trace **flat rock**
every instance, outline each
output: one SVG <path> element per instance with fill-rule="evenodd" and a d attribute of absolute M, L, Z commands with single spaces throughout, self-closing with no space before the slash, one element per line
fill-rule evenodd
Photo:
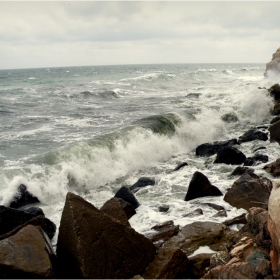
<path fill-rule="evenodd" d="M 122 224 L 116 221 L 79 196 L 69 192 L 66 197 L 66 200 L 61 219 L 57 245 L 57 254 L 59 273 L 59 277 L 66 278 L 114 279 L 119 278 L 127 279 L 131 278 L 135 275 L 141 275 L 149 264 L 153 259 L 156 251 L 155 247 L 150 240 L 138 233 L 133 229 Z"/>

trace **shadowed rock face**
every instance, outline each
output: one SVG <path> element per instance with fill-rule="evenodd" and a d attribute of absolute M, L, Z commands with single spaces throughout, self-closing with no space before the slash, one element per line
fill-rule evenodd
<path fill-rule="evenodd" d="M 276 52 L 273 54 L 272 59 L 269 63 L 266 64 L 266 70 L 264 74 L 265 77 L 268 77 L 270 71 L 276 73 L 280 74 L 280 48 L 278 48 Z"/>
<path fill-rule="evenodd" d="M 154 257 L 156 250 L 152 242 L 131 228 L 115 220 L 102 212 L 80 197 L 72 193 L 68 193 L 61 219 L 57 247 L 57 254 L 59 273 L 59 277 L 64 278 L 116 279 L 117 278 L 129 279 L 138 274 L 141 275 Z"/>

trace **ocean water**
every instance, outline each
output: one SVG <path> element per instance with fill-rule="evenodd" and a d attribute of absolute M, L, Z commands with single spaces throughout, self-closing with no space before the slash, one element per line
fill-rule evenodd
<path fill-rule="evenodd" d="M 205 158 L 195 156 L 195 148 L 202 143 L 237 138 L 252 127 L 269 124 L 272 117 L 269 112 L 273 105 L 272 99 L 263 87 L 267 88 L 279 81 L 277 77 L 264 78 L 265 64 L 171 64 L 167 65 L 134 65 L 0 70 L 0 204 L 8 205 L 19 185 L 24 184 L 41 201 L 40 206 L 48 217 L 59 227 L 60 220 L 67 192 L 74 192 L 99 207 L 112 197 L 120 187 L 132 185 L 141 177 L 150 177 L 156 180 L 155 186 L 148 186 L 134 194 L 141 204 L 136 213 L 130 220 L 132 227 L 144 234 L 149 232 L 152 225 L 169 220 L 182 226 L 198 220 L 220 222 L 244 213 L 244 209 L 237 209 L 224 202 L 222 197 L 210 197 L 200 198 L 187 202 L 183 201 L 194 171 L 199 171 L 206 175 L 212 184 L 216 186 L 225 194 L 227 190 L 238 177 L 229 176 L 236 166 L 221 164 L 213 164 L 215 156 Z M 268 156 L 271 162 L 280 156 L 279 144 L 254 140 L 253 142 L 244 143 L 238 148 L 248 156 L 253 156 L 255 147 L 266 146 L 262 153 Z M 201 204 L 207 202 L 216 203 L 226 208 L 228 217 L 213 217 L 218 211 Z M 202 207 L 203 215 L 190 218 L 183 215 Z M 255 166 L 255 173 L 273 179 L 261 169 L 265 164 Z M 175 173 L 171 171 L 183 161 L 189 164 Z M 165 213 L 159 212 L 158 206 L 168 206 L 169 210 Z M 56 245 L 57 233 L 52 243 Z"/>

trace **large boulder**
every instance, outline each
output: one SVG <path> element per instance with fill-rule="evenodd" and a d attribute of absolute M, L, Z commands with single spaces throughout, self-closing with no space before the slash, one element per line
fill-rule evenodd
<path fill-rule="evenodd" d="M 141 275 L 154 257 L 156 250 L 151 241 L 131 228 L 126 226 L 107 215 L 82 198 L 70 192 L 66 195 L 66 200 L 61 219 L 57 245 L 57 254 L 59 273 L 59 277 L 66 278 L 117 279 L 118 278 L 128 279 L 138 274 Z"/>
<path fill-rule="evenodd" d="M 268 139 L 267 133 L 264 132 L 257 129 L 250 129 L 241 136 L 238 139 L 238 140 L 240 143 L 254 141 L 254 140 L 258 140 L 267 141 Z"/>
<path fill-rule="evenodd" d="M 1 223 L 0 231 L 0 235 L 6 234 L 7 233 L 24 224 L 30 220 L 38 216 L 35 214 L 28 213 L 24 211 L 3 206 L 0 206 L 0 225 Z M 39 223 L 43 222 L 43 224 L 40 224 L 45 232 L 47 233 L 50 239 L 52 239 L 56 231 L 56 226 L 53 222 L 41 215 L 41 221 L 39 221 Z"/>
<path fill-rule="evenodd" d="M 9 207 L 14 208 L 19 208 L 26 205 L 40 202 L 39 199 L 28 191 L 26 186 L 22 184 L 18 187 L 18 188 L 16 193 L 9 205 Z"/>
<path fill-rule="evenodd" d="M 244 173 L 239 179 L 234 182 L 232 186 L 224 196 L 224 200 L 233 206 L 237 208 L 242 208 L 248 210 L 252 207 L 259 207 L 267 209 L 268 201 L 269 197 L 272 187 L 272 182 L 268 179 L 264 177 L 260 177 L 254 174 Z"/>
<path fill-rule="evenodd" d="M 187 201 L 200 197 L 211 196 L 221 196 L 223 195 L 221 191 L 215 186 L 212 185 L 204 174 L 198 171 L 196 171 L 193 175 L 193 176 L 190 182 L 187 193 L 184 200 Z"/>
<path fill-rule="evenodd" d="M 227 146 L 223 148 L 217 153 L 217 156 L 214 162 L 215 163 L 223 163 L 227 164 L 238 165 L 244 163 L 246 159 L 246 157 L 241 151 L 234 147 L 228 146 Z"/>
<path fill-rule="evenodd" d="M 29 225 L 20 230 L 14 235 L 0 241 L 0 277 L 5 279 L 9 278 L 12 279 L 40 279 L 44 278 L 47 279 L 54 278 L 54 271 L 49 251 L 50 247 L 46 244 L 45 240 L 40 231 L 36 227 Z"/>
<path fill-rule="evenodd" d="M 274 123 L 269 127 L 270 137 L 270 141 L 273 142 L 278 142 L 276 143 L 280 144 L 280 121 L 278 121 Z"/>
<path fill-rule="evenodd" d="M 130 189 L 124 186 L 123 186 L 116 192 L 115 196 L 116 198 L 120 198 L 129 203 L 133 206 L 134 209 L 137 209 L 140 205 L 140 204 L 133 194 Z"/>
<path fill-rule="evenodd" d="M 207 156 L 211 156 L 218 153 L 223 147 L 227 146 L 231 146 L 237 144 L 239 144 L 238 143 L 237 139 L 231 139 L 233 140 L 223 141 L 216 141 L 212 143 L 206 143 L 199 145 L 196 149 L 196 155 L 198 156 L 202 156 L 206 157 Z"/>
<path fill-rule="evenodd" d="M 138 181 L 129 188 L 132 192 L 136 192 L 141 188 L 145 187 L 149 185 L 155 185 L 155 180 L 152 178 L 144 177 L 142 177 L 138 179 Z"/>
<path fill-rule="evenodd" d="M 271 175 L 275 177 L 279 177 L 280 175 L 280 158 L 277 159 L 277 160 L 264 166 L 264 168 L 263 168 L 266 172 L 271 174 Z"/>
<path fill-rule="evenodd" d="M 266 64 L 266 70 L 264 74 L 265 77 L 268 77 L 270 72 L 272 72 L 278 74 L 280 73 L 280 48 L 278 48 L 274 54 L 273 53 L 271 61 Z"/>

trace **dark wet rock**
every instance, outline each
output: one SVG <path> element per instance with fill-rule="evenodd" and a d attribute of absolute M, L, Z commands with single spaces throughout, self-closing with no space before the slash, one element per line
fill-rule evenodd
<path fill-rule="evenodd" d="M 222 115 L 221 119 L 225 122 L 228 123 L 237 122 L 238 120 L 238 118 L 235 113 L 225 113 L 227 114 Z"/>
<path fill-rule="evenodd" d="M 72 193 L 68 193 L 62 215 L 59 231 L 57 246 L 57 254 L 59 273 L 59 278 L 77 278 L 106 279 L 114 279 L 118 278 L 127 279 L 131 278 L 135 275 L 141 275 L 149 264 L 153 259 L 156 251 L 155 246 L 148 239 L 131 228 L 121 224 L 102 212 L 82 198 Z"/>
<path fill-rule="evenodd" d="M 203 215 L 203 210 L 200 208 L 198 208 L 193 211 L 189 213 L 183 215 L 183 217 L 195 217 L 201 215 Z"/>
<path fill-rule="evenodd" d="M 123 199 L 125 201 L 126 201 L 132 205 L 134 209 L 137 209 L 140 205 L 140 204 L 131 191 L 131 190 L 124 186 L 120 188 L 115 195 L 115 197 Z"/>
<path fill-rule="evenodd" d="M 264 163 L 268 162 L 268 157 L 267 155 L 257 154 L 252 157 L 250 157 L 246 158 L 245 163 L 244 161 L 244 166 L 254 166 Z"/>
<path fill-rule="evenodd" d="M 231 174 L 231 176 L 236 176 L 241 175 L 245 173 L 249 173 L 252 174 L 254 173 L 254 169 L 251 168 L 238 166 L 238 167 L 235 168 Z"/>
<path fill-rule="evenodd" d="M 35 227 L 31 225 L 28 225 L 13 235 L 0 241 L 0 277 L 3 279 L 44 279 L 54 278 L 54 270 L 51 258 L 48 252 L 49 248 L 39 230 Z"/>
<path fill-rule="evenodd" d="M 163 212 L 164 213 L 168 212 L 169 208 L 171 207 L 168 206 L 159 206 L 158 208 L 159 212 Z"/>
<path fill-rule="evenodd" d="M 45 215 L 42 209 L 38 207 L 29 207 L 31 208 L 23 209 L 22 209 L 24 212 L 32 214 L 36 216 L 43 215 L 41 216 L 45 216 Z"/>
<path fill-rule="evenodd" d="M 225 221 L 222 223 L 228 226 L 235 224 L 247 224 L 246 213 L 244 213 L 240 215 L 231 219 Z"/>
<path fill-rule="evenodd" d="M 130 224 L 124 211 L 119 200 L 118 199 L 114 197 L 106 202 L 104 204 L 99 210 L 108 215 L 112 218 L 127 226 L 130 226 Z"/>
<path fill-rule="evenodd" d="M 256 276 L 254 268 L 248 263 L 243 261 L 238 258 L 232 258 L 227 264 L 223 266 L 221 265 L 216 267 L 212 269 L 203 276 L 202 279 L 256 279 Z"/>
<path fill-rule="evenodd" d="M 280 86 L 279 84 L 275 84 L 269 88 L 268 91 L 270 94 L 274 99 L 275 100 L 276 100 L 280 99 Z"/>
<path fill-rule="evenodd" d="M 176 248 L 166 248 L 164 247 L 159 249 L 157 254 L 146 270 L 143 276 L 144 279 L 176 279 L 181 278 L 182 273 L 185 271 L 189 261 L 186 255 L 180 249 Z"/>
<path fill-rule="evenodd" d="M 27 212 L 16 209 L 3 206 L 0 206 L 0 225 L 1 223 L 0 231 L 0 235 L 6 234 L 7 233 L 19 227 L 36 217 L 39 217 L 33 214 L 27 213 Z M 56 226 L 53 222 L 46 218 L 42 216 L 39 216 L 42 217 L 43 221 L 41 225 L 43 229 L 48 235 L 50 239 L 52 239 L 56 231 Z"/>
<path fill-rule="evenodd" d="M 205 156 L 203 157 L 211 156 L 218 153 L 223 147 L 230 146 L 238 144 L 238 143 L 237 139 L 231 139 L 233 140 L 223 141 L 218 141 L 211 143 L 206 143 L 199 145 L 196 149 L 196 155 L 199 156 Z"/>
<path fill-rule="evenodd" d="M 215 163 L 223 163 L 227 164 L 238 165 L 244 163 L 246 159 L 246 156 L 240 151 L 237 148 L 228 146 L 221 149 L 217 154 L 217 156 L 214 162 Z"/>
<path fill-rule="evenodd" d="M 218 212 L 214 215 L 212 216 L 215 217 L 227 217 L 227 212 L 224 210 L 222 210 Z"/>
<path fill-rule="evenodd" d="M 174 171 L 172 172 L 177 171 L 185 166 L 188 166 L 188 163 L 186 162 L 184 162 L 180 164 L 173 170 Z"/>
<path fill-rule="evenodd" d="M 250 129 L 250 130 L 246 132 L 241 136 L 238 139 L 238 140 L 240 143 L 253 141 L 256 140 L 268 141 L 268 137 L 267 133 L 261 131 L 257 129 Z"/>
<path fill-rule="evenodd" d="M 201 246 L 209 246 L 213 250 L 217 251 L 219 250 L 223 250 L 226 248 L 227 240 L 227 234 L 231 231 L 228 227 L 222 224 L 211 222 L 194 222 L 183 227 L 179 233 L 175 236 L 168 240 L 163 246 L 167 248 L 173 247 L 171 248 L 179 248 L 188 256 L 191 254 Z"/>
<path fill-rule="evenodd" d="M 40 202 L 39 199 L 28 191 L 26 186 L 22 184 L 18 187 L 18 188 L 16 193 L 14 197 L 11 202 L 10 201 L 9 207 L 14 208 L 19 208 L 26 205 Z"/>
<path fill-rule="evenodd" d="M 128 202 L 120 198 L 117 198 L 119 201 L 124 211 L 124 213 L 125 213 L 128 220 L 134 215 L 136 214 L 136 212 L 133 206 Z"/>
<path fill-rule="evenodd" d="M 206 269 L 210 266 L 210 259 L 213 254 L 214 253 L 210 254 L 205 253 L 201 254 L 198 254 L 192 257 L 189 257 L 189 263 L 186 271 L 184 275 L 184 279 L 199 279 L 206 273 Z"/>
<path fill-rule="evenodd" d="M 196 171 L 193 175 L 193 176 L 190 182 L 187 193 L 184 200 L 187 201 L 200 197 L 211 196 L 221 196 L 223 195 L 221 191 L 215 186 L 210 183 L 208 179 L 205 175 L 198 171 Z"/>
<path fill-rule="evenodd" d="M 145 187 L 149 185 L 155 185 L 155 180 L 153 178 L 143 177 L 141 178 L 139 178 L 138 181 L 129 188 L 132 192 L 136 192 L 141 188 Z"/>
<path fill-rule="evenodd" d="M 226 209 L 222 206 L 212 203 L 202 203 L 202 205 L 206 205 L 218 211 L 224 210 Z"/>
<path fill-rule="evenodd" d="M 278 48 L 274 54 L 273 53 L 271 61 L 266 64 L 266 69 L 264 75 L 266 77 L 268 77 L 270 72 L 273 72 L 275 74 L 279 74 L 280 70 L 280 48 Z"/>
<path fill-rule="evenodd" d="M 277 160 L 264 166 L 264 168 L 263 168 L 266 172 L 271 174 L 274 177 L 279 177 L 280 175 L 280 158 L 277 159 Z"/>
<path fill-rule="evenodd" d="M 259 207 L 267 209 L 268 200 L 272 187 L 272 182 L 268 179 L 264 177 L 260 177 L 254 174 L 244 173 L 239 179 L 234 182 L 232 186 L 224 196 L 224 200 L 233 206 L 237 208 L 242 208 L 248 210 L 252 207 Z"/>
<path fill-rule="evenodd" d="M 272 110 L 271 109 L 271 114 L 274 115 L 279 115 L 280 113 L 280 100 L 279 99 L 274 101 L 274 106 Z"/>
<path fill-rule="evenodd" d="M 270 122 L 270 124 L 273 124 L 280 120 L 280 116 L 277 116 L 273 118 Z"/>
<path fill-rule="evenodd" d="M 278 121 L 276 122 L 270 126 L 269 130 L 270 134 L 270 141 L 273 142 L 277 142 L 279 145 L 280 141 L 280 121 Z"/>

